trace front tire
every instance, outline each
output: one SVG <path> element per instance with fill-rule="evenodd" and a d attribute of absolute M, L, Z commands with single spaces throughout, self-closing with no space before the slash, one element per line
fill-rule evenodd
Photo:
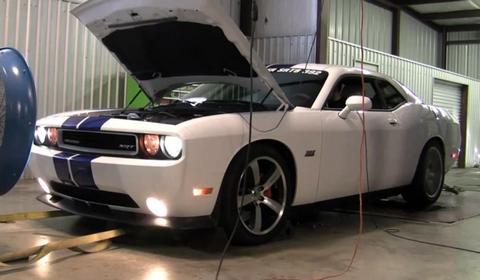
<path fill-rule="evenodd" d="M 443 154 L 440 147 L 435 143 L 431 143 L 426 146 L 422 152 L 412 184 L 402 193 L 403 198 L 412 206 L 418 208 L 424 208 L 436 202 L 440 195 L 444 184 L 444 161 Z"/>
<path fill-rule="evenodd" d="M 235 229 L 233 243 L 247 245 L 254 245 L 264 243 L 269 241 L 285 228 L 292 198 L 292 190 L 291 173 L 285 160 L 278 151 L 269 146 L 252 144 L 251 149 L 250 160 L 245 170 L 246 152 L 244 151 L 235 158 L 228 170 L 222 186 L 225 196 L 223 227 L 229 237 Z M 234 229 L 238 219 L 238 227 Z"/>

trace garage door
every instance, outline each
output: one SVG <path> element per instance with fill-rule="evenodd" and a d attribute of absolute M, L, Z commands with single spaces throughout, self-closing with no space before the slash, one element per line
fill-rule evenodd
<path fill-rule="evenodd" d="M 462 120 L 461 116 L 462 108 L 461 109 L 462 103 L 462 92 L 463 90 L 461 85 L 435 80 L 434 86 L 433 97 L 433 105 L 438 106 L 447 110 L 451 113 L 460 121 Z"/>
<path fill-rule="evenodd" d="M 460 123 L 462 128 L 462 94 L 463 90 L 462 86 L 457 84 L 445 82 L 443 81 L 435 80 L 434 84 L 433 99 L 433 105 L 443 108 L 449 111 Z M 454 167 L 457 167 L 457 163 L 455 163 Z M 461 147 L 462 151 L 464 150 L 464 147 Z"/>

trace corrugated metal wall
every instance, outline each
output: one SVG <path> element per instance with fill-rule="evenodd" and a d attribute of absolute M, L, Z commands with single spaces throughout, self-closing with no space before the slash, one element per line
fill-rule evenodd
<path fill-rule="evenodd" d="M 356 0 L 331 0 L 331 7 L 329 36 L 345 41 L 351 42 L 356 44 L 360 44 L 360 26 L 361 22 L 360 15 L 360 1 Z M 365 31 L 364 45 L 370 48 L 379 50 L 384 52 L 391 53 L 392 49 L 392 12 L 377 6 L 369 3 L 365 3 L 364 27 Z"/>
<path fill-rule="evenodd" d="M 263 59 L 265 64 L 292 64 L 306 62 L 312 49 L 309 62 L 314 62 L 316 53 L 315 35 L 317 22 L 317 0 L 298 0 L 294 1 L 288 0 L 257 0 L 259 11 L 259 19 L 256 25 L 256 32 L 255 49 Z"/>
<path fill-rule="evenodd" d="M 467 139 L 466 156 L 467 166 L 472 166 L 477 160 L 475 150 L 476 147 L 480 148 L 480 110 L 478 110 L 478 104 L 480 104 L 480 81 L 464 76 L 427 65 L 371 49 L 365 49 L 365 61 L 372 64 L 378 65 L 379 72 L 386 74 L 400 81 L 411 89 L 428 104 L 432 104 L 434 79 L 438 79 L 468 86 L 468 96 Z M 360 46 L 347 42 L 332 38 L 329 39 L 329 63 L 347 66 L 353 66 L 355 61 L 360 59 L 361 55 Z"/>
<path fill-rule="evenodd" d="M 316 32 L 317 18 L 317 8 L 318 0 L 256 0 L 257 2 L 259 13 L 259 18 L 256 27 L 256 36 L 261 37 L 297 36 L 300 35 L 314 34 Z"/>
<path fill-rule="evenodd" d="M 440 33 L 424 24 L 411 16 L 401 11 L 400 22 L 400 41 L 399 55 L 408 59 L 435 66 L 440 66 L 441 44 L 441 37 Z"/>
<path fill-rule="evenodd" d="M 271 64 L 289 64 L 304 63 L 308 58 L 310 53 L 309 63 L 315 62 L 316 52 L 316 44 L 315 35 L 305 35 L 303 36 L 291 36 L 271 37 L 257 38 L 255 41 L 255 49 L 266 65 Z"/>
<path fill-rule="evenodd" d="M 460 45 L 447 45 L 447 69 L 456 72 L 473 77 L 480 79 L 480 44 L 464 44 Z M 480 40 L 480 31 L 471 31 L 469 32 L 454 32 L 448 33 L 447 39 L 448 41 L 469 40 Z"/>
<path fill-rule="evenodd" d="M 0 46 L 17 48 L 25 57 L 33 73 L 36 83 L 38 102 L 38 117 L 64 111 L 83 109 L 114 107 L 123 106 L 125 73 L 108 52 L 69 12 L 75 5 L 58 0 L 0 0 Z"/>

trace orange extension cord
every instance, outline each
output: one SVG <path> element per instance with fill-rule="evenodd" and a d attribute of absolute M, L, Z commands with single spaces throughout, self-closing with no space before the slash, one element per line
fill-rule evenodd
<path fill-rule="evenodd" d="M 365 89 L 364 72 L 363 74 L 364 66 L 364 37 L 363 39 L 364 31 L 364 0 L 359 0 L 361 8 L 360 10 L 361 14 L 361 29 L 360 33 L 361 57 L 361 81 L 362 101 L 363 99 L 362 108 L 362 123 L 361 142 L 360 149 L 359 172 L 360 172 L 359 179 L 358 197 L 359 201 L 359 222 L 358 233 L 357 237 L 350 262 L 344 271 L 339 273 L 323 277 L 318 279 L 319 280 L 331 279 L 343 276 L 348 272 L 349 272 L 357 256 L 358 251 L 360 246 L 361 240 L 363 234 L 364 222 L 363 195 L 365 187 L 364 172 L 366 160 L 365 161 L 366 153 L 365 155 L 366 137 L 365 107 Z"/>

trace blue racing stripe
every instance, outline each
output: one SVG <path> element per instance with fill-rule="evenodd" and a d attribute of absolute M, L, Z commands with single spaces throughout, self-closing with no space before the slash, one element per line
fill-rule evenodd
<path fill-rule="evenodd" d="M 87 117 L 81 116 L 72 116 L 74 117 L 70 117 L 62 124 L 62 128 L 67 129 L 76 129 L 77 125 Z"/>
<path fill-rule="evenodd" d="M 111 118 L 109 117 L 101 116 L 99 117 L 91 117 L 86 120 L 82 123 L 80 124 L 79 129 L 86 130 L 92 130 L 97 131 L 101 130 L 101 127 Z"/>
<path fill-rule="evenodd" d="M 94 181 L 91 165 L 92 160 L 98 157 L 95 156 L 85 155 L 79 155 L 70 159 L 70 166 L 73 178 L 76 184 L 80 187 L 93 188 L 98 189 Z"/>
<path fill-rule="evenodd" d="M 58 154 L 53 157 L 54 167 L 58 178 L 64 183 L 73 185 L 74 184 L 70 175 L 69 167 L 68 158 L 72 157 L 74 154 L 63 152 Z"/>

